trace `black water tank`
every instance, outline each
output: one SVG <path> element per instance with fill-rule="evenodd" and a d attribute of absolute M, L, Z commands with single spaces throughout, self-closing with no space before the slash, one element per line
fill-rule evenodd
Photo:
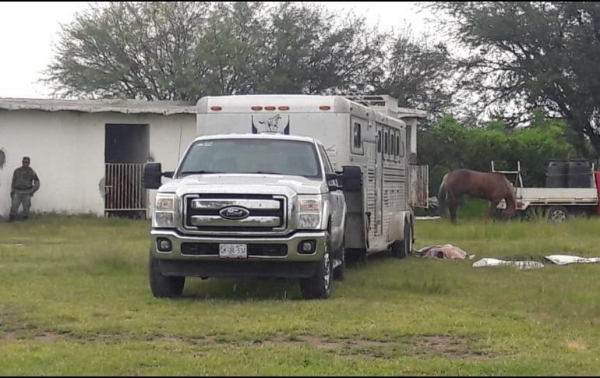
<path fill-rule="evenodd" d="M 570 159 L 568 167 L 568 188 L 587 188 L 591 187 L 591 165 L 589 161 L 585 159 Z"/>
<path fill-rule="evenodd" d="M 548 165 L 546 179 L 546 187 L 551 188 L 564 188 L 568 187 L 568 162 L 560 160 L 551 160 Z"/>

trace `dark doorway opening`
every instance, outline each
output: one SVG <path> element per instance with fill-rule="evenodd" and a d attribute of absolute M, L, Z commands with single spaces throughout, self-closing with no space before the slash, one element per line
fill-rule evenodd
<path fill-rule="evenodd" d="M 105 124 L 105 215 L 132 218 L 145 218 L 147 209 L 147 193 L 142 184 L 143 166 L 149 155 L 149 126 L 144 124 Z"/>

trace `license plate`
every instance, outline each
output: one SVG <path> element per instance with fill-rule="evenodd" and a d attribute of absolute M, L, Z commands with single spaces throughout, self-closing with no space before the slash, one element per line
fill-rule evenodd
<path fill-rule="evenodd" d="M 219 249 L 219 258 L 239 259 L 243 259 L 247 258 L 247 244 L 220 244 Z"/>

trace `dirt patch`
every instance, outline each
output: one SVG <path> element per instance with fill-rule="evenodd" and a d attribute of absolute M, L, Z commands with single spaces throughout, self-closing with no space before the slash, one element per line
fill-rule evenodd
<path fill-rule="evenodd" d="M 217 335 L 194 337 L 189 338 L 170 335 L 160 335 L 162 336 L 148 337 L 149 341 L 154 340 L 172 342 L 189 342 L 195 344 L 202 344 L 206 345 L 217 344 L 228 344 L 244 346 L 252 345 L 259 346 L 291 346 L 295 347 L 302 344 L 309 345 L 317 348 L 335 350 L 347 348 L 359 348 L 382 347 L 391 343 L 387 341 L 382 341 L 359 339 L 335 339 L 310 335 L 277 335 L 274 337 L 262 339 L 242 340 L 225 336 Z"/>
<path fill-rule="evenodd" d="M 53 342 L 64 336 L 60 334 L 52 332 L 42 332 L 42 333 L 35 336 L 34 339 L 37 341 L 49 342 Z"/>
<path fill-rule="evenodd" d="M 65 336 L 61 334 L 54 332 L 46 332 L 48 331 L 41 332 L 34 330 L 20 329 L 18 330 L 8 330 L 0 333 L 0 340 L 5 340 L 9 341 L 14 340 L 23 340 L 32 339 L 37 341 L 46 342 L 53 342 Z"/>
<path fill-rule="evenodd" d="M 587 346 L 583 343 L 578 341 L 570 340 L 572 341 L 566 341 L 566 345 L 567 349 L 575 351 L 583 351 L 587 350 Z"/>
<path fill-rule="evenodd" d="M 23 339 L 31 339 L 43 342 L 53 342 L 60 339 L 75 339 L 80 342 L 95 342 L 114 343 L 126 340 L 135 340 L 171 342 L 181 342 L 208 346 L 225 344 L 243 346 L 284 346 L 295 347 L 306 345 L 321 349 L 331 353 L 346 355 L 360 355 L 372 358 L 395 359 L 399 357 L 433 357 L 474 360 L 492 358 L 488 353 L 477 348 L 477 339 L 447 335 L 415 336 L 384 340 L 350 339 L 336 339 L 311 335 L 277 335 L 273 337 L 261 339 L 242 340 L 221 335 L 212 335 L 192 337 L 165 335 L 107 334 L 76 334 L 65 332 L 45 331 L 37 329 L 18 329 L 4 330 L 0 329 L 0 339 L 8 340 Z M 566 345 L 568 349 L 583 350 L 586 346 L 571 342 Z"/>
<path fill-rule="evenodd" d="M 357 339 L 333 339 L 309 335 L 305 335 L 301 336 L 278 336 L 274 338 L 262 341 L 258 340 L 253 342 L 254 344 L 271 345 L 281 346 L 280 345 L 296 346 L 299 344 L 307 344 L 317 348 L 332 349 L 354 348 L 377 347 L 388 344 L 387 342 L 381 341 L 376 341 Z"/>
<path fill-rule="evenodd" d="M 417 355 L 434 356 L 450 358 L 469 359 L 485 359 L 490 357 L 486 352 L 475 350 L 469 346 L 475 340 L 463 337 L 447 335 L 434 335 L 430 336 L 419 336 L 410 338 L 407 342 L 411 347 L 413 353 Z"/>

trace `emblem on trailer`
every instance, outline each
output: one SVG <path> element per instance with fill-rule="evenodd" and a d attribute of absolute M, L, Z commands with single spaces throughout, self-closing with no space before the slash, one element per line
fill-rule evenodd
<path fill-rule="evenodd" d="M 259 119 L 258 115 L 255 123 L 255 115 L 252 116 L 252 134 L 269 133 L 276 133 L 280 134 L 289 135 L 290 121 L 288 114 L 286 126 L 282 127 L 281 128 L 280 121 L 282 118 L 280 114 L 275 114 L 277 115 L 267 118 Z M 258 123 L 258 126 L 255 124 Z"/>
<path fill-rule="evenodd" d="M 231 220 L 241 220 L 247 218 L 250 214 L 249 210 L 245 208 L 236 206 L 230 206 L 224 208 L 219 211 L 219 215 L 223 218 Z"/>

